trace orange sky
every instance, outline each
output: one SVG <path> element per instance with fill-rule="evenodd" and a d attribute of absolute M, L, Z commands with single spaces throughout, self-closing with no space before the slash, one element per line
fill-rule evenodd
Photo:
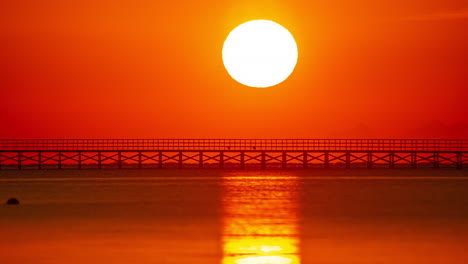
<path fill-rule="evenodd" d="M 353 1 L 335 0 L 303 1 L 285 0 L 190 1 L 94 0 L 29 0 L 25 1 L 1 1 L 0 6 L 0 138 L 367 138 L 422 138 L 427 137 L 450 138 L 468 138 L 468 34 L 468 3 L 464 0 L 404 0 L 384 1 L 362 0 Z M 295 71 L 287 81 L 275 87 L 264 89 L 249 88 L 234 81 L 225 71 L 221 57 L 222 45 L 231 29 L 251 19 L 270 19 L 284 25 L 295 37 L 299 47 L 299 60 Z"/>

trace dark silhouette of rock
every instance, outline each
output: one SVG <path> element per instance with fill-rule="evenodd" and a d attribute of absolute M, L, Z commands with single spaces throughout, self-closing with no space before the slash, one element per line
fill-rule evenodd
<path fill-rule="evenodd" d="M 6 204 L 9 205 L 17 205 L 19 204 L 19 200 L 18 200 L 15 198 L 11 198 L 7 200 Z"/>

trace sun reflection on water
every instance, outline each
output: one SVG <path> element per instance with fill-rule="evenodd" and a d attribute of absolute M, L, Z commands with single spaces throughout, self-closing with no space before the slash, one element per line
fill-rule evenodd
<path fill-rule="evenodd" d="M 225 177 L 223 183 L 223 264 L 300 264 L 300 254 L 298 232 L 298 212 L 299 206 L 297 185 L 298 177 L 292 176 L 288 177 Z"/>

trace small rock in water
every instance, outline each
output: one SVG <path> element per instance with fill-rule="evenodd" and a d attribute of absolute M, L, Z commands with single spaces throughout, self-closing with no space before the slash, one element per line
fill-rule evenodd
<path fill-rule="evenodd" d="M 9 205 L 17 205 L 19 204 L 19 200 L 18 200 L 15 198 L 11 198 L 7 200 L 6 204 Z"/>

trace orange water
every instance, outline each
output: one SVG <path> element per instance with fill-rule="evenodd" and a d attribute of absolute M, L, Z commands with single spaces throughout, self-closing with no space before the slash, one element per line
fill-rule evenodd
<path fill-rule="evenodd" d="M 152 263 L 279 264 L 325 263 L 468 263 L 468 178 L 463 177 L 466 172 L 426 170 L 417 175 L 407 170 L 388 171 L 357 173 L 347 171 L 227 172 L 212 170 L 122 170 L 46 171 L 0 172 L 0 199 L 5 201 L 10 197 L 17 197 L 22 203 L 18 206 L 0 205 L 0 263 Z"/>

